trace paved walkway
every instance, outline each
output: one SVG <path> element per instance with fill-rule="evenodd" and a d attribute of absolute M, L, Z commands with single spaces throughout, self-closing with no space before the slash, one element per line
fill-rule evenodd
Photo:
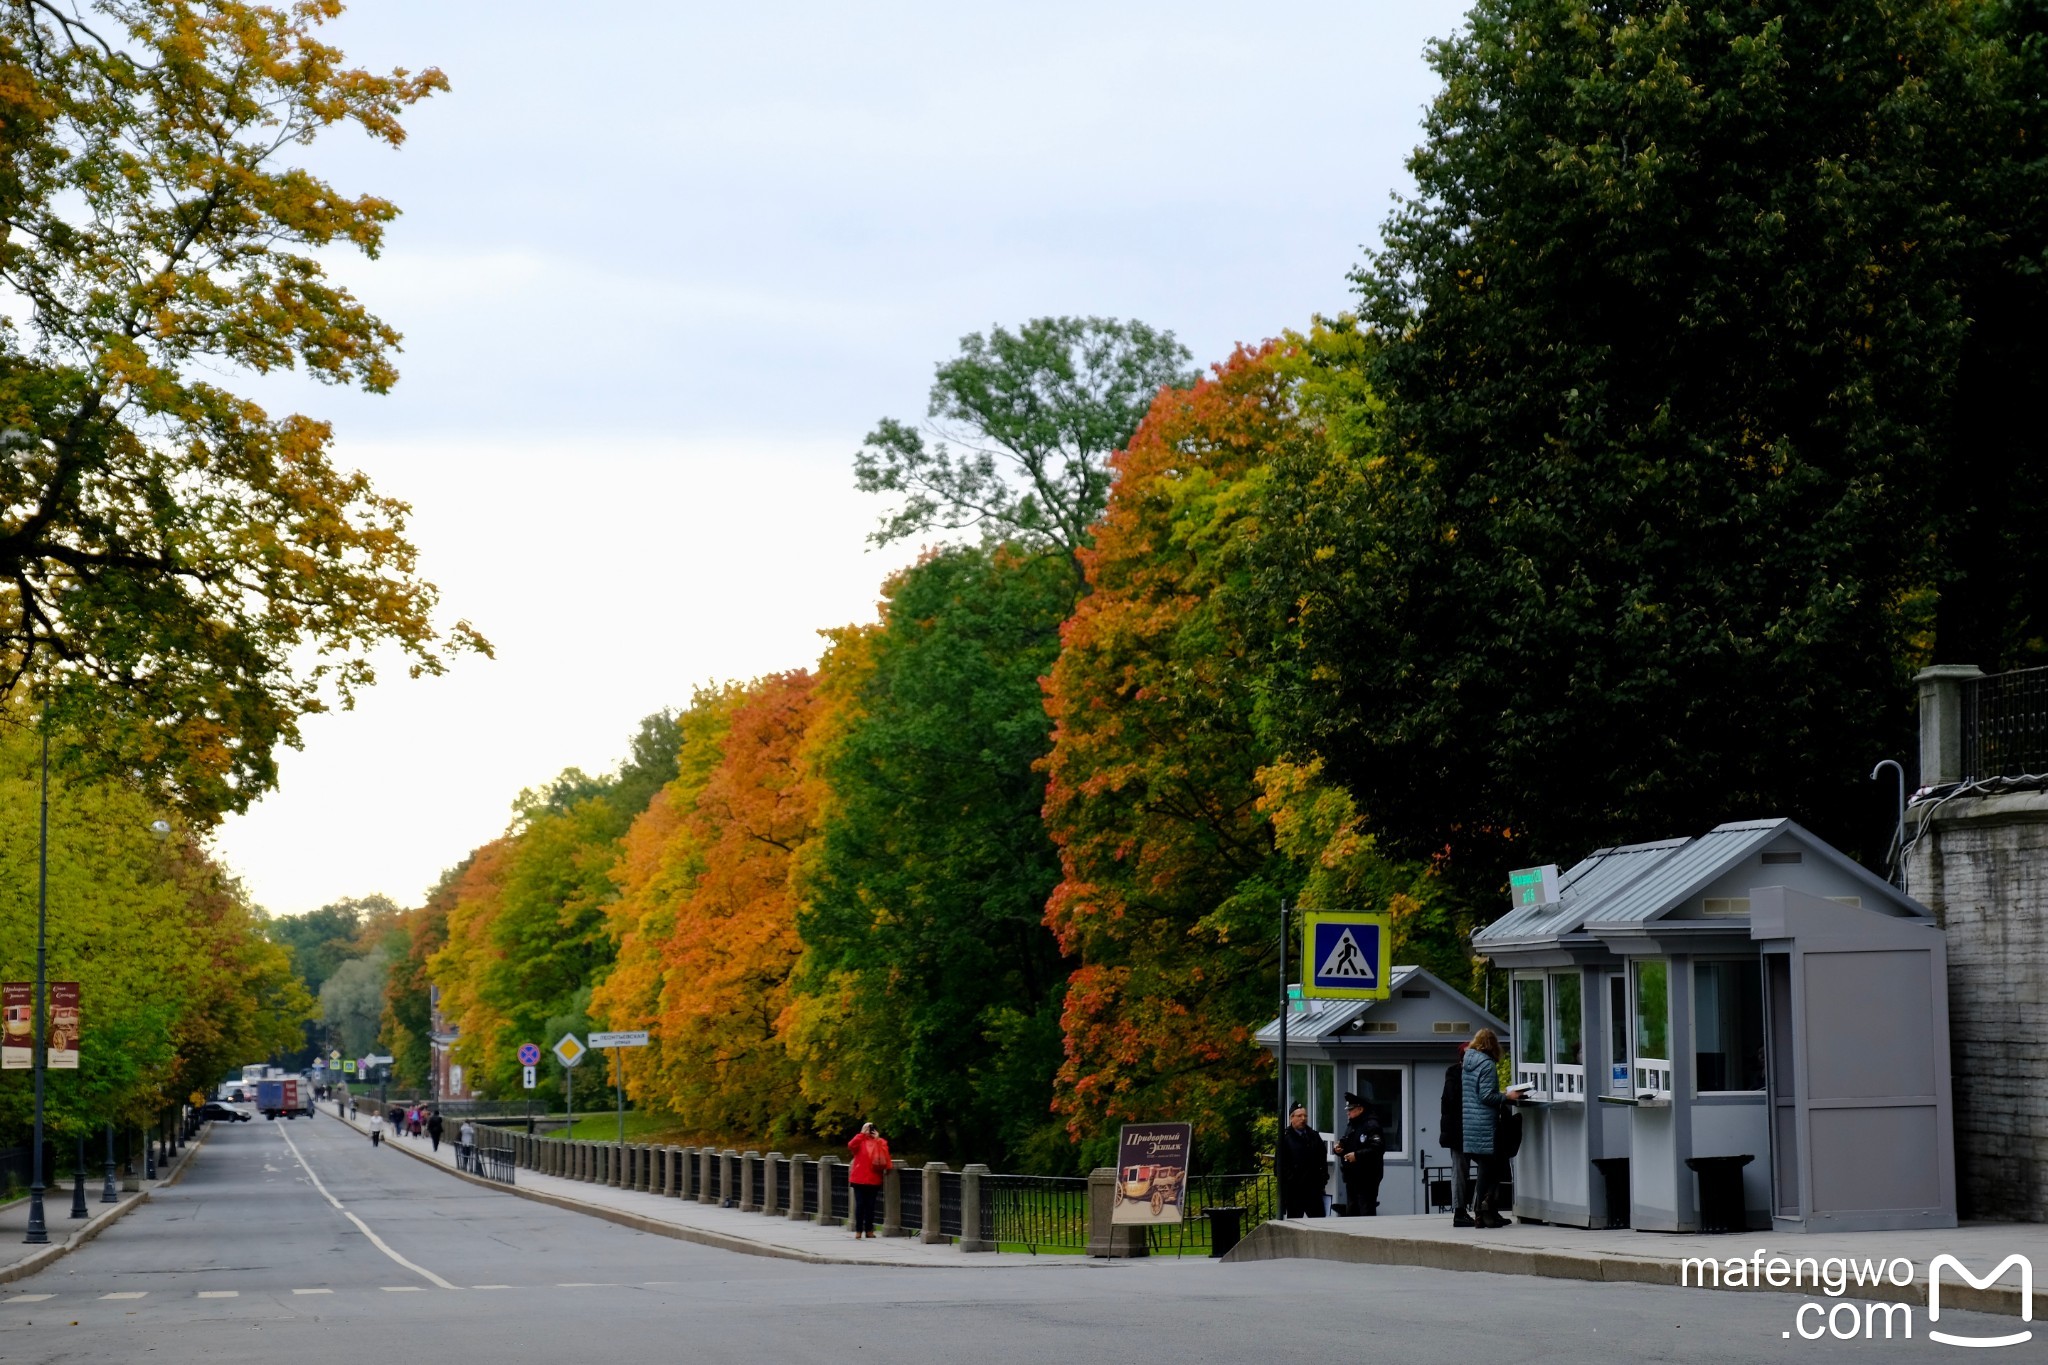
<path fill-rule="evenodd" d="M 44 1198 L 45 1227 L 50 1241 L 35 1246 L 24 1242 L 31 1203 L 26 1197 L 0 1207 L 0 1284 L 32 1275 L 89 1241 L 149 1198 L 149 1191 L 180 1179 L 206 1136 L 203 1128 L 199 1137 L 186 1145 L 160 1173 L 159 1180 L 139 1180 L 142 1190 L 121 1193 L 117 1203 L 107 1204 L 99 1202 L 104 1187 L 103 1174 L 89 1176 L 86 1186 L 88 1217 L 82 1220 L 69 1217 L 73 1205 L 69 1161 L 59 1153 L 62 1174 L 50 1174 Z"/>
<path fill-rule="evenodd" d="M 1050 1254 L 965 1253 L 946 1243 L 926 1244 L 914 1237 L 859 1239 L 839 1227 L 723 1208 L 678 1198 L 518 1170 L 512 1188 L 456 1171 L 452 1131 L 436 1153 L 427 1138 L 393 1137 L 387 1132 L 385 1144 L 447 1170 L 454 1176 L 491 1188 L 601 1217 L 644 1231 L 738 1252 L 814 1263 L 1021 1270 L 1035 1266 L 1109 1265 L 1083 1256 Z M 367 1120 L 347 1120 L 367 1135 Z M 322 1117 L 332 1114 L 332 1107 L 322 1107 Z"/>
<path fill-rule="evenodd" d="M 1830 1283 L 1846 1276 L 1845 1296 L 1925 1303 L 1928 1261 L 1946 1252 L 1981 1276 L 2015 1252 L 2048 1270 L 2048 1224 L 1973 1224 L 1949 1230 L 1857 1233 L 1694 1235 L 1574 1228 L 1524 1222 L 1493 1230 L 1453 1228 L 1445 1214 L 1371 1218 L 1332 1218 L 1268 1223 L 1253 1231 L 1227 1260 L 1305 1258 L 1585 1280 L 1663 1284 L 1700 1283 L 1699 1269 L 1684 1266 L 1688 1259 L 1713 1259 L 1721 1286 L 1731 1287 L 1826 1297 L 1826 1286 L 1816 1291 L 1812 1276 L 1833 1258 L 1844 1268 L 1827 1271 Z M 2021 1274 L 2016 1266 L 1989 1290 L 1974 1290 L 1951 1273 L 1943 1279 L 1942 1302 L 1989 1311 L 2017 1311 Z M 1912 1263 L 1907 1285 L 1870 1283 L 1896 1258 Z M 1753 1283 L 1777 1256 L 1789 1263 L 1779 1279 L 1798 1271 L 1800 1284 Z M 1735 1276 L 1725 1273 L 1736 1257 L 1750 1263 Z M 1790 1265 L 1803 1258 L 1815 1262 L 1813 1269 Z M 1864 1284 L 1854 1282 L 1856 1269 L 1864 1270 Z"/>

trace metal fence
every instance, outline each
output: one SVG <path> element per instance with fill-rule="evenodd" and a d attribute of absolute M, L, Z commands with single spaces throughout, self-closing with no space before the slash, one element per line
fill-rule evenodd
<path fill-rule="evenodd" d="M 1968 779 L 2048 773 L 2048 666 L 1989 675 L 1964 682 L 1961 689 L 1962 733 L 1962 772 Z"/>
<path fill-rule="evenodd" d="M 495 1182 L 510 1185 L 515 1183 L 516 1162 L 513 1135 L 509 1132 L 480 1124 L 473 1129 L 475 1141 L 470 1147 L 457 1146 L 457 1164 L 459 1169 Z"/>
<path fill-rule="evenodd" d="M 1034 1255 L 1042 1251 L 1085 1251 L 1088 1244 L 1089 1182 L 1084 1178 L 1022 1176 L 997 1174 L 981 1177 L 981 1238 L 996 1244 L 998 1250 L 1020 1250 Z"/>
<path fill-rule="evenodd" d="M 766 1215 L 785 1215 L 788 1210 L 790 1197 L 789 1182 L 793 1168 L 792 1163 L 785 1157 L 774 1156 L 763 1158 L 763 1206 L 761 1211 Z M 766 1196 L 766 1183 L 772 1171 L 775 1195 L 771 1205 Z"/>
<path fill-rule="evenodd" d="M 1226 1207 L 1241 1209 L 1240 1231 L 1247 1235 L 1254 1227 L 1277 1216 L 1277 1186 L 1270 1172 L 1245 1174 L 1197 1175 L 1188 1177 L 1183 1188 L 1182 1219 L 1178 1224 L 1154 1224 L 1146 1227 L 1148 1252 L 1161 1255 L 1206 1254 L 1210 1251 L 1212 1224 L 1207 1211 Z"/>
<path fill-rule="evenodd" d="M 850 1182 L 850 1167 L 836 1162 L 830 1166 L 830 1219 L 835 1223 L 844 1223 L 850 1216 L 851 1187 Z"/>
<path fill-rule="evenodd" d="M 963 1235 L 963 1186 L 961 1172 L 948 1170 L 940 1173 L 939 1187 L 938 1232 L 943 1236 L 958 1238 Z"/>
<path fill-rule="evenodd" d="M 923 1171 L 916 1167 L 904 1167 L 900 1169 L 899 1190 L 899 1224 L 904 1229 L 921 1231 L 924 1225 L 923 1216 Z"/>
<path fill-rule="evenodd" d="M 710 1197 L 709 1202 L 715 1205 L 722 1205 L 726 1197 L 724 1186 L 724 1169 L 725 1163 L 721 1153 L 714 1152 L 705 1163 L 708 1167 L 707 1191 Z"/>

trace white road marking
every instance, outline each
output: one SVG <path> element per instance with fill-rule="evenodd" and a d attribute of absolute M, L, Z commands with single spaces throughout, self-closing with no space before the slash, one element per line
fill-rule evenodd
<path fill-rule="evenodd" d="M 53 1297 L 53 1294 L 41 1293 L 39 1294 L 28 1294 L 18 1295 L 8 1298 L 5 1302 L 10 1304 L 21 1303 L 31 1303 L 45 1301 Z"/>
<path fill-rule="evenodd" d="M 217 1290 L 213 1291 L 199 1291 L 197 1297 L 201 1299 L 221 1299 L 239 1297 L 239 1291 L 229 1290 Z"/>
<path fill-rule="evenodd" d="M 383 1292 L 426 1292 L 422 1287 L 414 1285 L 409 1285 L 405 1286 L 383 1286 Z"/>
<path fill-rule="evenodd" d="M 296 1295 L 321 1295 L 330 1294 L 334 1292 L 331 1288 L 297 1288 L 291 1291 Z"/>
<path fill-rule="evenodd" d="M 616 1284 L 604 1282 L 559 1282 L 556 1287 L 571 1288 L 596 1287 L 620 1287 Z"/>
<path fill-rule="evenodd" d="M 514 1288 L 514 1286 L 503 1284 L 483 1284 L 471 1286 L 472 1288 L 480 1290 L 505 1290 Z"/>
<path fill-rule="evenodd" d="M 330 1203 L 356 1226 L 371 1243 L 396 1263 L 426 1279 L 439 1288 L 454 1289 L 458 1287 L 435 1273 L 410 1261 L 388 1245 L 359 1218 L 329 1192 L 286 1131 L 279 1129 L 280 1134 L 315 1187 Z"/>
<path fill-rule="evenodd" d="M 103 1294 L 98 1297 L 103 1300 L 126 1300 L 139 1299 L 145 1296 L 150 1291 L 122 1291 Z"/>

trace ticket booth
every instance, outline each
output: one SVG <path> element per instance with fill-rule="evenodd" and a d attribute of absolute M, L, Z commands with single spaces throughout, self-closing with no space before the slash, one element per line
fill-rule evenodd
<path fill-rule="evenodd" d="M 1332 1141 L 1346 1124 L 1342 1095 L 1355 1092 L 1365 1099 L 1386 1133 L 1387 1151 L 1379 1202 L 1381 1216 L 1430 1212 L 1432 1183 L 1440 1195 L 1449 1179 L 1449 1155 L 1439 1142 L 1438 1117 L 1446 1068 L 1460 1060 L 1460 1048 L 1481 1026 L 1504 1032 L 1505 1024 L 1446 982 L 1420 967 L 1396 965 L 1387 1000 L 1302 1000 L 1288 1019 L 1287 1099 L 1307 1105 L 1311 1124 Z M 1278 1054 L 1280 1021 L 1274 1019 L 1256 1033 L 1258 1043 Z M 1333 1203 L 1344 1198 L 1332 1159 L 1329 1190 Z"/>
<path fill-rule="evenodd" d="M 1555 899 L 1517 908 L 1474 937 L 1474 948 L 1510 972 L 1513 1080 L 1530 1087 L 1522 1149 L 1514 1164 L 1516 1215 L 1547 1222 L 1666 1231 L 1954 1226 L 1955 1208 L 1947 1056 L 1945 958 L 1931 912 L 1791 821 L 1782 819 L 1725 824 L 1700 837 L 1600 850 L 1562 874 Z M 1876 1156 L 1858 1135 L 1881 1130 L 1900 1140 Z"/>

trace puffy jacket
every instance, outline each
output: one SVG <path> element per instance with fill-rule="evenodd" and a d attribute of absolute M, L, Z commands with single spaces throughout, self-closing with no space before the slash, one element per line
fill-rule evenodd
<path fill-rule="evenodd" d="M 858 1185 L 881 1185 L 892 1162 L 887 1142 L 883 1138 L 858 1132 L 847 1144 L 853 1155 L 848 1177 L 850 1183 Z"/>
<path fill-rule="evenodd" d="M 1463 1085 L 1462 1150 L 1471 1154 L 1488 1155 L 1493 1154 L 1497 1113 L 1506 1101 L 1500 1091 L 1495 1060 L 1483 1053 L 1472 1048 L 1465 1053 L 1462 1072 Z"/>

